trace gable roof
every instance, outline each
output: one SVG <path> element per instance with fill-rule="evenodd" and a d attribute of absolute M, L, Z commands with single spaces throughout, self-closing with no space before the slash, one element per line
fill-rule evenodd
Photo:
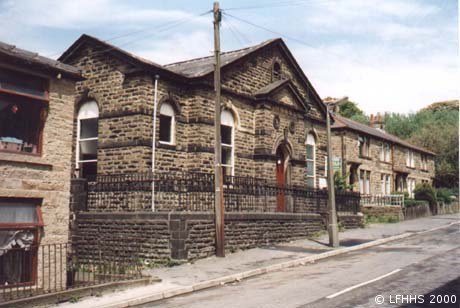
<path fill-rule="evenodd" d="M 61 62 L 42 56 L 37 53 L 31 52 L 3 42 L 0 42 L 0 56 L 8 58 L 14 60 L 14 62 L 20 63 L 28 65 L 34 65 L 38 69 L 42 69 L 59 73 L 61 73 L 66 77 L 77 79 L 82 79 L 80 72 L 80 70 L 73 66 L 65 64 Z"/>
<path fill-rule="evenodd" d="M 165 65 L 161 65 L 134 55 L 106 42 L 83 33 L 59 58 L 59 61 L 65 62 L 70 60 L 75 53 L 87 43 L 92 43 L 105 47 L 104 52 L 109 52 L 120 56 L 137 67 L 134 71 L 141 71 L 145 70 L 157 73 L 161 73 L 173 78 L 185 81 L 191 79 L 200 78 L 206 76 L 214 71 L 214 56 L 203 57 Z M 285 55 L 287 59 L 311 93 L 313 98 L 319 106 L 325 117 L 326 114 L 326 107 L 314 88 L 309 81 L 290 51 L 287 46 L 281 38 L 270 39 L 259 44 L 241 49 L 221 53 L 221 69 L 256 52 L 264 48 L 277 44 Z"/>
<path fill-rule="evenodd" d="M 214 71 L 214 65 L 215 63 L 214 56 L 207 56 L 209 57 L 204 57 L 192 59 L 184 61 L 172 63 L 165 65 L 165 67 L 173 71 L 183 75 L 191 78 L 204 76 Z M 225 67 L 230 64 L 272 43 L 282 39 L 277 38 L 275 39 L 268 40 L 256 45 L 236 50 L 221 53 L 221 68 Z"/>
<path fill-rule="evenodd" d="M 432 155 L 436 155 L 437 154 L 424 148 L 416 146 L 410 143 L 391 134 L 387 133 L 383 130 L 378 129 L 370 127 L 366 125 L 352 120 L 338 115 L 333 113 L 331 113 L 335 121 L 331 128 L 334 130 L 345 129 L 349 129 L 375 137 L 386 141 L 401 145 L 401 146 L 416 150 L 424 153 Z"/>
<path fill-rule="evenodd" d="M 254 97 L 257 99 L 264 99 L 284 88 L 288 88 L 297 100 L 302 106 L 305 110 L 309 110 L 308 109 L 307 105 L 303 102 L 301 95 L 295 87 L 294 87 L 291 79 L 282 79 L 275 81 L 260 89 L 254 93 Z"/>
<path fill-rule="evenodd" d="M 95 44 L 103 47 L 104 48 L 101 53 L 105 52 L 115 54 L 135 66 L 140 70 L 145 70 L 164 73 L 169 76 L 179 78 L 184 77 L 170 70 L 159 64 L 141 57 L 137 56 L 111 44 L 107 42 L 86 34 L 82 34 L 57 60 L 64 62 L 68 61 L 82 48 L 87 44 Z"/>

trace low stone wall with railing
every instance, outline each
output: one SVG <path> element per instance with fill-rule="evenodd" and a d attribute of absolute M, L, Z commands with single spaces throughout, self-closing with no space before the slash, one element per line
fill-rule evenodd
<path fill-rule="evenodd" d="M 74 195 L 84 199 L 74 203 L 74 211 L 105 212 L 138 212 L 153 211 L 158 212 L 181 211 L 214 211 L 214 174 L 198 173 L 174 172 L 176 173 L 138 173 L 114 175 L 99 175 L 84 184 L 82 179 L 74 179 Z M 300 213 L 321 213 L 327 210 L 328 190 L 294 186 L 281 186 L 263 179 L 247 177 L 225 176 L 223 182 L 224 203 L 226 212 L 273 212 L 280 211 L 279 206 L 283 204 L 281 212 Z M 359 213 L 360 201 L 360 194 L 355 192 L 337 191 L 336 196 L 337 211 Z M 80 191 L 86 189 L 84 193 Z"/>

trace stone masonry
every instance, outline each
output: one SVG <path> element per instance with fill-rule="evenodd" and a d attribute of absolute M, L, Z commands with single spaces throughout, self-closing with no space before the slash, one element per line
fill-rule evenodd
<path fill-rule="evenodd" d="M 85 80 L 77 83 L 78 104 L 94 99 L 99 105 L 98 174 L 107 174 L 150 171 L 151 165 L 152 114 L 154 95 L 153 75 L 159 74 L 158 95 L 159 107 L 166 102 L 174 106 L 176 119 L 174 144 L 168 145 L 157 142 L 156 171 L 190 171 L 209 172 L 213 171 L 214 147 L 214 95 L 212 85 L 212 73 L 198 75 L 187 72 L 184 68 L 190 66 L 200 68 L 208 58 L 196 59 L 166 66 L 162 66 L 142 60 L 115 48 L 106 53 L 107 44 L 88 36 L 84 35 L 64 53 L 60 60 L 81 68 Z M 235 122 L 234 145 L 234 175 L 259 177 L 275 181 L 276 153 L 278 145 L 285 145 L 289 152 L 290 177 L 287 182 L 298 185 L 304 185 L 306 178 L 305 142 L 307 133 L 313 133 L 317 140 L 316 163 L 317 183 L 324 172 L 326 146 L 324 106 L 311 85 L 301 71 L 282 40 L 276 39 L 241 51 L 245 55 L 222 68 L 222 108 L 231 111 Z M 280 64 L 284 82 L 277 88 L 269 89 L 277 84 L 273 79 L 272 66 L 275 61 Z M 279 117 L 279 125 L 274 126 L 274 117 Z"/>

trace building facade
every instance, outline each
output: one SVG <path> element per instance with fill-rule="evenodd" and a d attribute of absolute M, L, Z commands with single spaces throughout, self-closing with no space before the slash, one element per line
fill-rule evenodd
<path fill-rule="evenodd" d="M 211 56 L 162 66 L 135 56 L 90 36 L 83 35 L 61 56 L 60 60 L 80 68 L 85 79 L 77 83 L 77 94 L 74 170 L 77 177 L 95 174 L 114 174 L 151 171 L 152 159 L 152 122 L 155 76 L 159 76 L 158 83 L 158 99 L 155 142 L 156 172 L 188 171 L 195 172 L 214 172 L 214 99 L 213 82 L 214 60 Z M 281 39 L 275 39 L 248 48 L 222 53 L 222 123 L 221 127 L 222 143 L 222 165 L 226 175 L 257 177 L 281 184 L 317 187 L 325 184 L 325 156 L 326 152 L 325 107 L 314 89 Z"/>
<path fill-rule="evenodd" d="M 45 253 L 38 253 L 38 246 L 68 242 L 69 206 L 72 147 L 72 134 L 75 92 L 75 82 L 82 79 L 79 72 L 76 68 L 0 42 L 0 285 L 7 286 L 25 285 L 32 287 L 44 279 L 43 265 L 50 266 L 50 261 Z M 65 284 L 65 272 L 58 274 L 53 272 L 54 277 L 59 277 Z"/>
<path fill-rule="evenodd" d="M 353 186 L 353 190 L 365 195 L 389 195 L 395 192 L 408 192 L 411 198 L 417 183 L 432 183 L 435 172 L 435 153 L 413 145 L 384 131 L 384 124 L 380 116 L 372 117 L 369 126 L 354 121 L 335 114 L 333 116 L 335 121 L 332 127 L 333 135 L 333 154 L 340 165 L 338 169 L 347 177 L 347 182 Z"/>

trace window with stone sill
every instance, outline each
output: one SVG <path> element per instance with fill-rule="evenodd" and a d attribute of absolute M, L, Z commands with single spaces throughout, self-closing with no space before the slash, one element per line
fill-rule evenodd
<path fill-rule="evenodd" d="M 163 103 L 160 108 L 159 125 L 159 143 L 171 145 L 175 143 L 175 113 L 173 108 L 171 104 L 167 103 Z"/>
<path fill-rule="evenodd" d="M 42 200 L 15 198 L 0 198 L 0 284 L 12 286 L 34 283 L 36 278 L 37 264 L 37 247 L 39 243 L 39 228 L 43 226 L 42 216 L 40 206 Z"/>
<path fill-rule="evenodd" d="M 80 106 L 77 118 L 77 133 L 76 156 L 76 164 L 77 168 L 80 172 L 80 176 L 85 178 L 97 174 L 97 160 L 98 138 L 98 119 L 99 113 L 97 103 L 94 101 L 88 101 Z"/>
<path fill-rule="evenodd" d="M 41 154 L 42 140 L 42 134 L 46 117 L 48 105 L 48 80 L 41 78 L 9 70 L 0 69 L 0 151 L 19 153 L 25 153 L 38 155 Z"/>
<path fill-rule="evenodd" d="M 407 149 L 406 152 L 406 166 L 410 168 L 415 168 L 415 164 L 414 153 L 412 150 Z"/>
<path fill-rule="evenodd" d="M 232 113 L 228 110 L 223 110 L 221 114 L 221 163 L 223 170 L 223 176 L 234 176 L 234 119 Z"/>
<path fill-rule="evenodd" d="M 391 160 L 391 148 L 390 144 L 386 143 L 382 143 L 380 149 L 380 161 L 386 162 L 390 162 Z"/>
<path fill-rule="evenodd" d="M 313 134 L 309 134 L 307 135 L 306 146 L 306 161 L 307 183 L 307 187 L 312 188 L 316 187 L 315 186 L 316 178 L 316 140 Z"/>
<path fill-rule="evenodd" d="M 421 155 L 421 170 L 426 171 L 428 171 L 428 159 L 426 155 Z"/>
<path fill-rule="evenodd" d="M 360 188 L 360 193 L 362 194 L 366 194 L 366 195 L 370 194 L 370 185 L 371 178 L 370 180 L 371 174 L 370 176 L 370 171 L 364 170 L 360 170 L 360 176 L 359 180 Z"/>
<path fill-rule="evenodd" d="M 370 138 L 366 136 L 360 136 L 358 137 L 358 141 L 359 153 L 360 157 L 369 158 L 370 156 Z"/>

